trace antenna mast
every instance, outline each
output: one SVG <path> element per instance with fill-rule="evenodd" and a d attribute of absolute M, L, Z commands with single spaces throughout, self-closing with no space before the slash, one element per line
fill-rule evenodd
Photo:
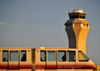
<path fill-rule="evenodd" d="M 86 5 L 85 7 L 85 13 L 86 11 Z"/>
<path fill-rule="evenodd" d="M 70 7 L 68 7 L 68 14 L 70 11 Z"/>

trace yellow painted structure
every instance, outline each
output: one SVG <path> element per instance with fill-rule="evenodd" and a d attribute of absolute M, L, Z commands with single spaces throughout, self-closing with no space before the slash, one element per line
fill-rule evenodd
<path fill-rule="evenodd" d="M 100 71 L 100 65 L 95 65 L 97 69 L 93 70 L 94 71 Z"/>
<path fill-rule="evenodd" d="M 86 40 L 90 25 L 90 24 L 85 18 L 86 12 L 82 12 L 84 11 L 81 9 L 78 9 L 74 10 L 70 13 L 69 14 L 70 19 L 65 23 L 66 28 L 65 29 L 67 33 L 69 41 L 69 48 L 76 48 L 81 49 L 86 55 Z"/>

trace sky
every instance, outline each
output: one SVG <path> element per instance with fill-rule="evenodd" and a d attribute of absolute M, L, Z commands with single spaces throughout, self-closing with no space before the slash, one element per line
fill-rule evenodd
<path fill-rule="evenodd" d="M 74 9 L 83 9 L 83 11 L 86 11 L 86 18 L 90 23 L 90 28 L 89 32 L 87 36 L 86 47 L 87 56 L 96 64 L 100 64 L 100 37 L 99 39 L 100 33 L 100 7 L 100 0 L 0 0 L 0 47 L 29 47 L 33 48 L 40 47 L 69 47 L 68 42 L 68 37 L 65 31 L 65 25 L 64 27 L 65 22 L 69 19 L 68 12 L 68 7 L 70 8 L 70 12 Z"/>

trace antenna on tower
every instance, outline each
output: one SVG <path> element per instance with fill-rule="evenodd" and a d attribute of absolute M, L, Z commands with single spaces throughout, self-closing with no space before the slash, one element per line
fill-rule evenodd
<path fill-rule="evenodd" d="M 68 5 L 68 14 L 70 11 L 70 7 Z"/>
<path fill-rule="evenodd" d="M 85 13 L 86 11 L 86 5 L 85 7 Z"/>
<path fill-rule="evenodd" d="M 80 5 L 79 8 L 80 10 Z"/>
<path fill-rule="evenodd" d="M 76 5 L 75 8 L 76 10 Z"/>

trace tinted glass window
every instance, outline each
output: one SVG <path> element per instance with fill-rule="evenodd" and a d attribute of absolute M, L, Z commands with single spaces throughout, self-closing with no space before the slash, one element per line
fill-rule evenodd
<path fill-rule="evenodd" d="M 41 54 L 40 60 L 42 61 L 46 61 L 46 51 L 41 51 L 40 55 Z"/>
<path fill-rule="evenodd" d="M 76 18 L 78 18 L 78 15 L 76 15 Z"/>
<path fill-rule="evenodd" d="M 3 61 L 8 61 L 8 51 L 3 51 Z"/>
<path fill-rule="evenodd" d="M 75 51 L 68 51 L 67 54 L 68 61 L 76 61 L 76 56 Z"/>
<path fill-rule="evenodd" d="M 66 51 L 58 51 L 58 61 L 66 61 Z"/>
<path fill-rule="evenodd" d="M 90 59 L 81 51 L 78 52 L 78 57 L 79 61 L 88 61 Z"/>
<path fill-rule="evenodd" d="M 18 61 L 18 51 L 10 51 L 10 61 Z"/>
<path fill-rule="evenodd" d="M 69 28 L 73 27 L 73 24 L 67 24 L 67 26 L 65 27 Z"/>
<path fill-rule="evenodd" d="M 55 57 L 56 59 L 55 55 L 55 51 L 48 51 L 48 53 L 47 58 L 48 56 L 48 61 L 55 61 Z"/>
<path fill-rule="evenodd" d="M 26 51 L 21 51 L 21 61 L 26 61 Z"/>

